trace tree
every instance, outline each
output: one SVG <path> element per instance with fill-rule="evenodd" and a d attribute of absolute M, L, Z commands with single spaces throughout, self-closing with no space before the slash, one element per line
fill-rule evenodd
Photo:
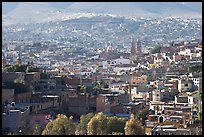
<path fill-rule="evenodd" d="M 142 121 L 142 123 L 145 123 L 146 118 L 147 120 L 147 115 L 149 114 L 149 110 L 147 109 L 143 109 L 139 111 L 137 115 L 137 119 Z"/>
<path fill-rule="evenodd" d="M 93 113 L 89 113 L 85 115 L 82 115 L 80 118 L 80 122 L 77 126 L 75 134 L 78 135 L 87 135 L 87 125 L 91 119 L 94 115 Z"/>
<path fill-rule="evenodd" d="M 15 80 L 11 82 L 5 82 L 4 84 L 4 88 L 10 89 L 14 89 L 14 93 L 16 94 L 17 93 L 32 92 L 32 89 L 30 85 L 23 80 Z"/>
<path fill-rule="evenodd" d="M 160 53 L 161 51 L 162 46 L 157 46 L 150 51 L 151 54 Z"/>
<path fill-rule="evenodd" d="M 47 73 L 41 72 L 40 74 L 40 78 L 43 79 L 49 79 L 49 75 Z"/>
<path fill-rule="evenodd" d="M 108 119 L 107 125 L 108 129 L 108 133 L 111 134 L 124 134 L 124 129 L 126 121 L 124 118 L 119 118 L 115 116 L 114 117 L 110 117 L 106 118 Z"/>
<path fill-rule="evenodd" d="M 73 119 L 72 115 L 70 118 L 69 116 L 69 120 L 65 115 L 61 114 L 58 114 L 56 119 L 52 121 L 48 122 L 48 123 L 44 129 L 42 133 L 42 135 L 74 135 L 75 130 L 74 132 L 74 130 Z"/>
<path fill-rule="evenodd" d="M 99 113 L 97 113 L 89 122 L 87 126 L 87 129 L 88 135 L 106 135 L 108 134 L 107 121 L 107 117 L 101 112 Z"/>
<path fill-rule="evenodd" d="M 98 94 L 99 90 L 100 88 L 101 90 L 102 86 L 100 82 L 95 82 L 93 85 L 93 90 L 95 94 Z"/>
<path fill-rule="evenodd" d="M 39 124 L 34 124 L 30 127 L 29 127 L 27 131 L 28 131 L 27 134 L 30 135 L 41 135 L 42 134 L 41 127 Z"/>
<path fill-rule="evenodd" d="M 195 65 L 191 65 L 188 67 L 188 71 L 191 73 L 199 73 L 197 74 L 202 73 L 202 64 L 197 64 Z"/>
<path fill-rule="evenodd" d="M 35 47 L 41 47 L 41 43 L 39 42 L 34 42 L 33 45 Z"/>
<path fill-rule="evenodd" d="M 26 72 L 39 72 L 39 68 L 31 66 L 28 66 L 26 70 Z"/>
<path fill-rule="evenodd" d="M 5 72 L 26 72 L 27 66 L 28 65 L 15 64 L 4 68 L 2 71 Z"/>
<path fill-rule="evenodd" d="M 80 90 L 83 94 L 86 90 L 86 87 L 84 85 L 80 87 Z"/>
<path fill-rule="evenodd" d="M 144 129 L 141 125 L 141 123 L 137 120 L 135 118 L 133 114 L 131 114 L 130 118 L 126 123 L 124 130 L 125 130 L 125 135 L 144 135 L 145 133 Z"/>

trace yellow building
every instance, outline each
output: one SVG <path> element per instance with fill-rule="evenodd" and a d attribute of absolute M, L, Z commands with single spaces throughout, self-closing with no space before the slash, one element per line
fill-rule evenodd
<path fill-rule="evenodd" d="M 139 83 L 146 83 L 147 81 L 147 75 L 143 75 L 139 77 L 132 77 L 131 82 L 132 85 L 137 85 Z"/>

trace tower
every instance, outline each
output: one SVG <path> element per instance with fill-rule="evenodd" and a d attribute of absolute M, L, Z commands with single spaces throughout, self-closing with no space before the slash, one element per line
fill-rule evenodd
<path fill-rule="evenodd" d="M 19 50 L 17 59 L 16 61 L 16 64 L 22 64 L 20 51 Z"/>
<path fill-rule="evenodd" d="M 135 41 L 134 38 L 131 44 L 132 45 L 131 48 L 131 60 L 134 61 L 138 59 L 141 55 L 141 42 L 139 40 Z"/>
<path fill-rule="evenodd" d="M 2 55 L 2 67 L 4 68 L 7 64 L 6 58 L 4 52 Z"/>

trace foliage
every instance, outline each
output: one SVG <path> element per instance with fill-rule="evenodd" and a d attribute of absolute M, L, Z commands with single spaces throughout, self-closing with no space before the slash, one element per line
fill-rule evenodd
<path fill-rule="evenodd" d="M 41 135 L 42 134 L 41 127 L 39 124 L 33 124 L 28 130 L 27 132 L 29 132 L 26 134 L 31 135 Z"/>
<path fill-rule="evenodd" d="M 68 118 L 66 118 L 68 117 L 62 114 L 58 114 L 56 119 L 52 121 L 49 122 L 44 129 L 42 133 L 42 135 L 74 135 L 75 129 L 75 127 L 73 123 L 73 118 L 72 116 Z"/>
<path fill-rule="evenodd" d="M 107 122 L 108 132 L 110 134 L 118 134 L 116 133 L 120 134 L 124 134 L 124 129 L 126 121 L 124 118 L 119 118 L 115 116 L 113 117 L 108 117 L 108 124 Z"/>
<path fill-rule="evenodd" d="M 42 73 L 44 72 L 40 73 L 40 78 L 43 79 L 49 79 L 49 77 L 47 73 Z"/>
<path fill-rule="evenodd" d="M 103 87 L 101 85 L 99 82 L 95 82 L 93 85 L 93 90 L 97 90 Z"/>
<path fill-rule="evenodd" d="M 107 117 L 101 112 L 99 113 L 98 113 L 92 118 L 91 119 L 88 124 L 87 127 L 88 136 L 89 135 L 106 135 L 108 134 L 107 121 Z"/>
<path fill-rule="evenodd" d="M 149 114 L 149 110 L 147 109 L 144 109 L 140 110 L 137 114 L 137 119 L 142 121 L 143 124 L 147 118 L 147 117 Z"/>
<path fill-rule="evenodd" d="M 33 45 L 35 47 L 41 47 L 41 43 L 38 42 L 34 42 Z"/>
<path fill-rule="evenodd" d="M 199 120 L 202 124 L 202 110 L 198 112 L 198 122 Z"/>
<path fill-rule="evenodd" d="M 86 85 L 85 87 L 84 85 L 80 87 L 80 90 L 83 94 L 86 90 Z"/>
<path fill-rule="evenodd" d="M 39 72 L 39 68 L 31 66 L 28 66 L 26 70 L 26 72 Z"/>
<path fill-rule="evenodd" d="M 14 80 L 14 82 L 5 82 L 4 84 L 4 88 L 9 89 L 14 89 L 14 93 L 19 93 L 28 92 L 32 92 L 32 90 L 29 84 L 22 80 Z"/>
<path fill-rule="evenodd" d="M 3 69 L 2 72 L 26 72 L 27 66 L 28 65 L 15 64 L 14 65 L 8 66 Z"/>
<path fill-rule="evenodd" d="M 160 53 L 162 46 L 157 46 L 150 51 L 151 54 Z"/>
<path fill-rule="evenodd" d="M 89 113 L 85 115 L 82 115 L 80 118 L 80 122 L 77 126 L 75 134 L 78 135 L 87 135 L 87 125 L 88 123 L 94 115 L 93 113 Z"/>
<path fill-rule="evenodd" d="M 125 131 L 125 135 L 144 135 L 145 133 L 144 129 L 141 125 L 141 123 L 137 120 L 135 119 L 133 114 L 131 114 L 131 116 L 129 120 L 127 121 L 124 129 Z"/>
<path fill-rule="evenodd" d="M 125 135 L 123 133 L 119 132 L 113 132 L 112 135 Z"/>
<path fill-rule="evenodd" d="M 202 64 L 197 64 L 189 66 L 188 71 L 191 73 L 199 73 L 197 74 L 201 73 L 202 75 Z"/>

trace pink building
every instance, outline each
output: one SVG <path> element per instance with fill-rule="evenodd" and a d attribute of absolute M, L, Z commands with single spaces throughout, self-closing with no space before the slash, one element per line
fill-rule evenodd
<path fill-rule="evenodd" d="M 181 61 L 182 60 L 182 56 L 180 55 L 173 55 L 173 60 L 174 62 Z"/>

